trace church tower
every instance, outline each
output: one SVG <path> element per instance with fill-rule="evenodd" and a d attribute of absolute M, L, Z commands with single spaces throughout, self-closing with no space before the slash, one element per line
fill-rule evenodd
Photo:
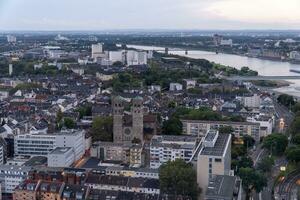
<path fill-rule="evenodd" d="M 123 119 L 124 111 L 123 98 L 119 96 L 115 96 L 112 101 L 113 113 L 113 142 L 116 143 L 122 143 L 123 141 Z"/>
<path fill-rule="evenodd" d="M 143 98 L 141 97 L 137 97 L 132 100 L 132 129 L 133 139 L 135 138 L 141 140 L 139 141 L 143 142 Z"/>

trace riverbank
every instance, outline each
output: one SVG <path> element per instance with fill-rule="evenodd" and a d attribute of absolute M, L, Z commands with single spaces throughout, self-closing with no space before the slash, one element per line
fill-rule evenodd
<path fill-rule="evenodd" d="M 214 48 L 216 49 L 209 48 L 205 48 L 188 46 L 179 46 L 167 45 L 164 47 L 155 46 L 156 47 L 163 48 L 158 51 L 164 51 L 166 47 L 170 51 L 204 51 L 219 54 L 225 54 L 241 56 L 249 58 L 255 58 L 269 61 L 273 61 L 287 63 L 294 64 L 298 64 L 300 69 L 300 61 L 284 59 L 284 60 L 280 58 L 273 58 L 261 56 L 251 56 L 246 54 L 248 53 L 242 53 L 231 51 L 224 51 L 224 49 L 220 51 L 220 49 Z M 154 47 L 154 45 L 140 44 L 132 44 L 132 46 L 146 46 L 150 47 L 152 46 Z"/>

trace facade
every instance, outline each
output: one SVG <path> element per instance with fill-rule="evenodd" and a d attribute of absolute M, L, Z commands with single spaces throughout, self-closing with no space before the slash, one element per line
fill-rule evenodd
<path fill-rule="evenodd" d="M 259 108 L 261 104 L 261 99 L 259 95 L 255 94 L 252 96 L 248 96 L 242 97 L 243 101 L 243 105 L 246 107 L 251 108 Z"/>
<path fill-rule="evenodd" d="M 199 187 L 203 189 L 205 195 L 205 191 L 208 186 L 209 182 L 213 177 L 215 175 L 229 175 L 231 170 L 231 134 L 219 134 L 218 131 L 211 130 L 207 132 L 207 133 L 203 141 L 202 149 L 199 151 L 197 163 L 197 180 Z"/>
<path fill-rule="evenodd" d="M 137 193 L 152 194 L 160 194 L 159 184 L 159 180 L 155 179 L 143 178 L 125 177 L 119 176 L 111 176 L 95 174 L 89 174 L 85 183 L 85 186 L 87 186 L 93 189 L 103 190 L 116 191 L 133 192 Z"/>
<path fill-rule="evenodd" d="M 14 145 L 15 155 L 28 156 L 37 156 L 42 155 L 46 156 L 53 150 L 57 147 L 72 147 L 75 154 L 75 160 L 79 160 L 83 155 L 85 151 L 85 131 L 67 130 L 66 131 L 62 131 L 58 133 L 52 134 L 34 134 L 16 135 Z"/>
<path fill-rule="evenodd" d="M 91 150 L 91 156 L 94 157 L 100 158 L 101 160 L 108 161 L 119 161 L 125 164 L 127 164 L 133 167 L 139 167 L 143 164 L 142 153 L 142 149 L 143 149 L 142 145 L 138 144 L 132 144 L 124 143 L 126 144 L 119 143 L 103 142 L 100 142 L 93 144 Z"/>
<path fill-rule="evenodd" d="M 226 200 L 242 200 L 242 189 L 241 180 L 234 176 L 219 175 L 215 175 L 210 181 L 204 197 L 205 200 L 221 200 L 219 199 Z"/>
<path fill-rule="evenodd" d="M 131 112 L 131 116 L 125 116 L 124 113 L 124 101 L 122 97 L 118 96 L 114 98 L 113 99 L 113 139 L 114 143 L 131 143 L 134 139 L 138 139 L 141 142 L 143 142 L 143 127 L 144 129 L 143 118 L 144 114 L 143 107 L 143 100 L 141 97 L 137 97 L 133 99 L 132 100 Z"/>
<path fill-rule="evenodd" d="M 56 148 L 48 154 L 48 167 L 70 167 L 75 161 L 75 153 L 72 147 L 58 147 Z"/>
<path fill-rule="evenodd" d="M 17 38 L 16 37 L 11 35 L 7 35 L 7 42 L 10 43 L 16 43 L 17 42 Z"/>
<path fill-rule="evenodd" d="M 109 51 L 109 56 L 108 54 L 109 60 L 110 61 L 113 63 L 116 62 L 120 62 L 125 63 L 125 55 L 124 51 Z"/>
<path fill-rule="evenodd" d="M 100 43 L 96 44 L 92 44 L 92 58 L 95 59 L 99 57 L 103 57 L 103 45 Z"/>
<path fill-rule="evenodd" d="M 4 193 L 13 193 L 15 188 L 22 182 L 26 179 L 27 179 L 30 171 L 31 171 L 31 167 L 17 166 L 1 165 L 0 168 L 0 175 L 1 191 Z"/>
<path fill-rule="evenodd" d="M 265 137 L 271 134 L 272 134 L 274 125 L 275 123 L 273 118 L 268 116 L 260 115 L 259 116 L 251 117 L 247 117 L 247 121 L 250 122 L 255 123 L 259 123 L 260 125 L 260 137 Z"/>
<path fill-rule="evenodd" d="M 146 65 L 147 63 L 147 54 L 146 52 L 138 51 L 128 50 L 130 51 L 126 51 L 126 63 L 128 66 L 137 65 Z"/>
<path fill-rule="evenodd" d="M 181 120 L 183 124 L 183 133 L 187 135 L 204 136 L 207 132 L 208 130 L 212 129 L 217 130 L 221 127 L 231 126 L 234 130 L 234 135 L 237 137 L 241 137 L 244 135 L 249 135 L 253 137 L 256 141 L 259 141 L 260 137 L 260 124 L 258 123 L 246 122 L 240 122 L 220 121 L 212 121 L 192 120 Z"/>
<path fill-rule="evenodd" d="M 179 83 L 170 83 L 170 87 L 169 90 L 172 91 L 182 91 L 183 89 L 183 85 Z"/>
<path fill-rule="evenodd" d="M 153 169 L 158 169 L 160 166 L 168 161 L 174 161 L 177 159 L 182 159 L 188 162 L 191 158 L 196 148 L 197 142 L 197 137 L 191 136 L 168 136 L 164 135 L 162 136 L 154 136 L 151 141 L 150 146 L 150 168 Z"/>

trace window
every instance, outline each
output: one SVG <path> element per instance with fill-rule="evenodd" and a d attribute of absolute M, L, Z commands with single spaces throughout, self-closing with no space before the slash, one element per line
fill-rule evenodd
<path fill-rule="evenodd" d="M 216 157 L 215 162 L 222 162 L 222 159 L 217 158 Z"/>

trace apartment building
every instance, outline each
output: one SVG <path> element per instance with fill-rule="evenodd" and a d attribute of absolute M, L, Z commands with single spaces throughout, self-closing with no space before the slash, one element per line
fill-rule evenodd
<path fill-rule="evenodd" d="M 233 128 L 235 137 L 241 137 L 244 135 L 249 135 L 253 137 L 256 141 L 259 141 L 260 137 L 260 123 L 246 122 L 241 122 L 221 121 L 213 121 L 193 120 L 180 120 L 183 124 L 183 134 L 188 135 L 201 136 L 205 136 L 206 132 L 212 129 L 214 130 L 218 130 L 219 128 L 229 126 Z"/>
<path fill-rule="evenodd" d="M 157 135 L 152 138 L 150 145 L 150 168 L 155 169 L 159 168 L 160 166 L 168 161 L 174 161 L 177 159 L 182 159 L 188 162 L 191 158 L 193 153 L 196 148 L 197 144 L 197 137 L 193 136 L 170 136 L 164 135 L 159 136 Z"/>
<path fill-rule="evenodd" d="M 203 189 L 205 194 L 207 188 L 210 180 L 212 179 L 214 175 L 229 175 L 231 171 L 231 134 L 219 134 L 219 132 L 214 130 L 209 130 L 206 135 L 203 141 L 201 150 L 199 151 L 197 163 L 197 180 L 199 187 Z"/>
<path fill-rule="evenodd" d="M 13 193 L 15 188 L 28 177 L 30 170 L 31 172 L 31 167 L 19 166 L 0 165 L 0 177 L 1 191 L 4 193 Z"/>

